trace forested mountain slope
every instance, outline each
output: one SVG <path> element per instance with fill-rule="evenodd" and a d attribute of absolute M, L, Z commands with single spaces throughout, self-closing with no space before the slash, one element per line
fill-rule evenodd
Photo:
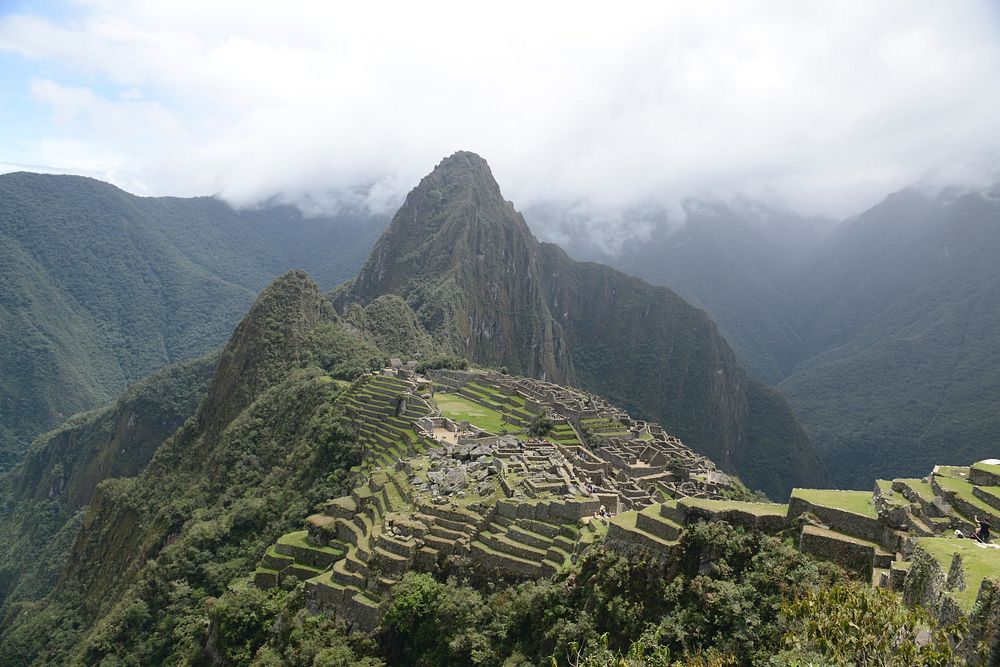
<path fill-rule="evenodd" d="M 263 292 L 223 350 L 197 410 L 161 445 L 138 476 L 104 480 L 97 488 L 83 517 L 67 528 L 71 548 L 57 587 L 44 600 L 11 605 L 2 624 L 0 651 L 11 665 L 38 661 L 45 664 L 96 664 L 105 656 L 129 654 L 150 665 L 191 652 L 200 629 L 182 625 L 203 616 L 206 597 L 223 594 L 232 577 L 250 569 L 268 543 L 300 522 L 314 504 L 339 492 L 357 452 L 333 399 L 340 387 L 328 373 L 348 377 L 384 363 L 384 356 L 367 335 L 343 324 L 333 314 L 315 284 L 301 271 L 284 275 Z M 188 378 L 191 396 L 205 386 L 197 373 Z M 168 609 L 166 626 L 156 621 Z"/>
<path fill-rule="evenodd" d="M 766 226 L 744 212 L 721 204 L 690 207 L 686 224 L 676 230 L 658 229 L 647 242 L 627 242 L 619 255 L 603 254 L 579 239 L 572 247 L 578 255 L 597 257 L 657 284 L 667 285 L 706 308 L 732 342 L 738 356 L 786 395 L 838 487 L 865 488 L 878 476 L 916 475 L 948 456 L 965 463 L 996 455 L 994 434 L 998 432 L 1000 362 L 994 333 L 1000 325 L 1000 262 L 1000 202 L 997 187 L 991 191 L 929 195 L 913 189 L 894 194 L 863 214 L 846 221 L 824 239 L 816 237 L 811 220 L 769 213 Z"/>
<path fill-rule="evenodd" d="M 583 212 L 552 206 L 537 206 L 525 212 L 526 218 L 538 235 L 555 238 L 573 258 L 598 261 L 657 285 L 667 286 L 691 303 L 706 310 L 752 376 L 773 384 L 784 378 L 798 360 L 805 344 L 794 277 L 803 257 L 817 246 L 834 221 L 807 217 L 745 199 L 732 202 L 689 200 L 683 203 L 683 217 L 654 206 L 620 211 L 618 225 L 627 230 L 640 230 L 649 225 L 649 232 L 620 239 L 614 252 L 594 240 L 600 220 L 590 221 Z"/>
<path fill-rule="evenodd" d="M 778 387 L 788 396 L 839 484 L 859 487 L 876 475 L 915 475 L 946 455 L 957 461 L 968 462 L 995 456 L 1000 422 L 1000 263 L 1000 188 L 991 192 L 957 195 L 947 192 L 935 198 L 909 190 L 895 195 L 840 228 L 802 274 L 799 282 L 810 308 L 803 314 L 811 352 Z"/>
<path fill-rule="evenodd" d="M 37 439 L 21 463 L 0 478 L 0 619 L 10 604 L 39 599 L 51 591 L 67 561 L 70 549 L 78 534 L 83 512 L 90 503 L 97 485 L 107 478 L 135 476 L 143 470 L 158 448 L 193 413 L 203 396 L 219 356 L 211 355 L 169 367 L 130 388 L 116 403 L 75 416 L 65 424 Z"/>
<path fill-rule="evenodd" d="M 289 206 L 265 206 L 256 210 L 236 211 L 215 198 L 139 198 L 100 181 L 82 177 L 13 173 L 0 177 L 0 472 L 18 460 L 32 438 L 83 409 L 89 409 L 113 399 L 131 383 L 172 362 L 197 356 L 219 346 L 259 291 L 276 276 L 293 267 L 307 268 L 328 287 L 354 274 L 385 222 L 360 215 L 343 215 L 336 218 L 306 218 Z"/>

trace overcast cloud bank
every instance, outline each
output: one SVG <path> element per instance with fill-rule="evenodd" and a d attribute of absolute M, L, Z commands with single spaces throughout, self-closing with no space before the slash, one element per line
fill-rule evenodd
<path fill-rule="evenodd" d="M 460 149 L 474 150 L 488 159 L 506 195 L 522 208 L 553 202 L 601 211 L 653 203 L 678 211 L 683 198 L 744 196 L 781 203 L 804 213 L 843 216 L 857 212 L 894 190 L 914 184 L 960 183 L 979 187 L 997 181 L 1000 152 L 1000 14 L 992 2 L 671 2 L 614 8 L 606 3 L 508 3 L 486 9 L 475 3 L 287 3 L 91 0 L 42 16 L 23 12 L 0 15 L 0 52 L 21 64 L 22 77 L 7 76 L 6 88 L 21 87 L 35 113 L 31 129 L 8 128 L 10 151 L 0 162 L 33 164 L 97 176 L 138 194 L 219 195 L 240 207 L 275 197 L 317 213 L 347 202 L 386 214 L 441 157 Z"/>

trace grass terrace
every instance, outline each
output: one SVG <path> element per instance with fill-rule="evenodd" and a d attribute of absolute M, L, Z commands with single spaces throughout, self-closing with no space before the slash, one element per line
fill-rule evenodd
<path fill-rule="evenodd" d="M 568 424 L 557 424 L 552 428 L 547 437 L 552 440 L 564 445 L 569 445 L 580 444 L 572 427 Z"/>
<path fill-rule="evenodd" d="M 963 480 L 968 479 L 969 468 L 961 466 L 936 466 L 934 470 L 934 475 L 942 477 L 946 477 Z"/>
<path fill-rule="evenodd" d="M 992 507 L 978 497 L 973 493 L 974 485 L 964 479 L 936 476 L 936 482 L 943 491 L 953 493 L 956 497 L 970 505 L 976 510 L 980 512 L 987 517 L 994 517 L 998 515 L 998 510 Z M 958 509 L 953 507 L 953 511 L 959 514 L 963 514 Z M 973 517 L 965 517 L 970 520 Z"/>
<path fill-rule="evenodd" d="M 491 433 L 498 434 L 503 428 L 510 432 L 520 431 L 516 427 L 506 422 L 500 412 L 480 405 L 465 397 L 457 394 L 447 393 L 437 393 L 433 399 L 441 411 L 442 415 L 457 422 L 462 421 L 468 421 L 472 424 Z"/>
<path fill-rule="evenodd" d="M 621 437 L 629 435 L 630 432 L 617 420 L 605 418 L 592 418 L 580 420 L 582 427 L 597 437 Z"/>
<path fill-rule="evenodd" d="M 1000 571 L 1000 550 L 989 548 L 972 540 L 948 538 L 921 538 L 916 541 L 918 546 L 937 560 L 946 574 L 950 568 L 953 554 L 957 553 L 961 555 L 965 573 L 965 590 L 950 592 L 963 611 L 970 612 L 974 603 L 983 579 L 990 576 L 995 577 Z"/>
<path fill-rule="evenodd" d="M 337 555 L 341 552 L 328 546 L 319 546 L 307 540 L 308 532 L 303 530 L 285 534 L 280 537 L 276 542 L 279 544 L 302 548 Z"/>
<path fill-rule="evenodd" d="M 795 488 L 791 494 L 792 498 L 799 498 L 815 506 L 837 509 L 871 518 L 877 518 L 877 514 L 872 504 L 872 493 L 867 491 L 853 491 L 818 489 L 803 489 Z"/>
<path fill-rule="evenodd" d="M 974 463 L 971 467 L 973 469 L 984 471 L 1000 477 L 1000 465 L 996 464 L 991 464 L 982 462 Z"/>
<path fill-rule="evenodd" d="M 758 516 L 786 516 L 788 508 L 787 504 L 758 503 L 741 501 L 713 500 L 697 498 L 683 498 L 679 502 L 684 505 L 703 509 L 713 512 L 717 512 L 729 510 L 739 511 Z"/>
<path fill-rule="evenodd" d="M 917 493 L 926 503 L 932 503 L 935 497 L 935 493 L 929 482 L 919 478 L 900 478 L 894 481 L 904 484 Z"/>

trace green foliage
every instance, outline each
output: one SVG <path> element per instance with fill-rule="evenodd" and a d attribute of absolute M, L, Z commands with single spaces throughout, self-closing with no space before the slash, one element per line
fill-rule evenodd
<path fill-rule="evenodd" d="M 64 566 L 82 521 L 81 508 L 89 504 L 96 485 L 104 478 L 135 475 L 144 467 L 162 442 L 173 433 L 194 410 L 204 394 L 217 358 L 213 356 L 169 367 L 133 387 L 114 404 L 76 417 L 62 427 L 38 439 L 22 462 L 0 484 L 0 500 L 4 508 L 0 515 L 0 615 L 17 600 L 39 599 L 51 590 Z"/>
<path fill-rule="evenodd" d="M 267 643 L 258 650 L 252 665 L 256 667 L 383 667 L 383 661 L 370 654 L 376 647 L 359 635 L 348 636 L 347 632 L 328 617 L 312 614 L 295 605 L 286 606 L 273 627 L 272 636 Z"/>
<path fill-rule="evenodd" d="M 317 367 L 297 368 L 312 357 L 313 330 L 323 324 L 325 313 L 315 287 L 301 274 L 289 274 L 264 293 L 224 351 L 210 389 L 197 414 L 160 446 L 140 477 L 105 480 L 97 489 L 73 549 L 72 559 L 59 587 L 31 614 L 17 609 L 0 640 L 0 650 L 19 656 L 14 664 L 43 662 L 101 664 L 157 664 L 195 661 L 206 644 L 207 610 L 213 598 L 223 598 L 233 581 L 241 581 L 255 567 L 261 553 L 280 535 L 295 529 L 316 503 L 347 492 L 348 469 L 360 461 L 360 448 L 338 402 L 342 386 Z M 220 640 L 230 655 L 250 659 L 280 604 L 255 620 L 243 613 L 259 601 L 249 591 L 220 608 Z M 354 347 L 339 357 L 348 360 Z"/>
<path fill-rule="evenodd" d="M 712 666 L 758 664 L 782 649 L 788 627 L 782 611 L 787 600 L 797 599 L 838 579 L 837 569 L 822 565 L 773 538 L 737 529 L 723 523 L 693 525 L 683 540 L 680 558 L 663 560 L 628 559 L 599 547 L 588 551 L 576 566 L 549 581 L 529 582 L 495 591 L 486 596 L 454 582 L 438 583 L 425 574 L 408 574 L 383 606 L 383 653 L 391 664 L 421 665 L 452 664 L 490 665 L 517 664 L 573 666 L 616 665 L 632 667 L 669 665 Z"/>
<path fill-rule="evenodd" d="M 383 626 L 382 645 L 389 664 L 407 664 L 422 667 L 481 664 L 490 659 L 495 659 L 494 647 L 480 627 L 493 616 L 479 593 L 473 590 L 436 582 L 429 575 L 410 572 L 394 587 L 384 606 L 382 617 Z"/>
<path fill-rule="evenodd" d="M 226 663 L 236 665 L 247 665 L 269 636 L 281 609 L 284 595 L 282 591 L 264 591 L 252 586 L 242 586 L 230 590 L 212 606 L 209 616 L 212 624 L 211 644 L 214 652 L 222 658 Z"/>
<path fill-rule="evenodd" d="M 788 665 L 790 655 L 821 654 L 834 665 L 869 665 L 887 667 L 946 667 L 960 663 L 952 648 L 952 638 L 960 633 L 960 628 L 932 628 L 928 615 L 919 609 L 911 610 L 901 605 L 898 595 L 880 588 L 873 588 L 865 583 L 843 582 L 828 588 L 818 589 L 784 605 L 781 611 L 790 627 L 782 642 L 786 651 L 775 664 Z M 917 643 L 918 634 L 929 628 L 933 630 L 925 643 Z"/>
<path fill-rule="evenodd" d="M 460 370 L 466 370 L 470 367 L 467 359 L 451 355 L 439 355 L 430 359 L 419 362 L 415 370 L 419 373 L 423 373 L 429 370 L 441 369 Z"/>
<path fill-rule="evenodd" d="M 533 436 L 542 437 L 548 435 L 552 430 L 554 426 L 553 422 L 547 415 L 539 414 L 534 417 L 529 424 L 528 433 Z"/>
<path fill-rule="evenodd" d="M 389 359 L 369 338 L 350 331 L 340 324 L 333 322 L 321 322 L 313 329 L 307 344 L 309 361 L 326 370 L 334 377 L 352 380 L 372 370 L 383 368 Z"/>
<path fill-rule="evenodd" d="M 403 298 L 390 294 L 378 297 L 364 308 L 361 327 L 371 336 L 375 343 L 383 352 L 391 357 L 400 357 L 404 359 L 426 359 L 440 353 L 439 348 L 424 329 L 416 315 Z"/>
<path fill-rule="evenodd" d="M 139 379 L 171 363 L 201 355 L 221 345 L 259 292 L 272 278 L 296 266 L 308 269 L 327 287 L 349 277 L 360 265 L 385 222 L 347 213 L 334 218 L 307 218 L 292 207 L 271 205 L 238 212 L 215 198 L 138 198 L 99 181 L 80 177 L 14 173 L 0 176 L 0 368 L 0 473 L 18 461 L 34 437 L 66 420 L 68 415 L 106 403 Z"/>
<path fill-rule="evenodd" d="M 842 488 L 868 488 L 876 477 L 920 477 L 943 459 L 965 464 L 995 455 L 1000 416 L 996 400 L 997 354 L 1000 308 L 995 298 L 1000 282 L 995 259 L 1000 251 L 1000 204 L 985 192 L 933 198 L 912 190 L 894 194 L 855 220 L 846 222 L 808 263 L 808 273 L 799 283 L 804 349 L 796 369 L 778 385 L 789 399 L 824 459 L 835 483 Z"/>

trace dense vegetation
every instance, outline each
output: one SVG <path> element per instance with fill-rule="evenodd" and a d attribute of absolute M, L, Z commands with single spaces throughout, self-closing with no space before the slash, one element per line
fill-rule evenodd
<path fill-rule="evenodd" d="M 8 605 L 0 627 L 0 651 L 6 664 L 150 665 L 154 664 L 362 666 L 399 665 L 749 665 L 852 664 L 874 646 L 886 651 L 887 664 L 949 665 L 950 648 L 943 630 L 918 649 L 913 636 L 928 623 L 920 614 L 903 608 L 897 596 L 881 593 L 803 555 L 779 539 L 717 523 L 694 525 L 684 534 L 676 557 L 627 557 L 598 545 L 552 579 L 509 586 L 466 572 L 463 580 L 438 581 L 426 574 L 408 574 L 382 604 L 380 630 L 371 637 L 350 635 L 330 618 L 309 614 L 299 587 L 292 582 L 268 593 L 249 586 L 249 578 L 264 550 L 328 498 L 344 494 L 351 486 L 349 471 L 362 454 L 339 401 L 345 381 L 386 361 L 373 339 L 390 335 L 338 318 L 305 273 L 291 271 L 264 291 L 223 349 L 206 390 L 202 361 L 166 371 L 125 397 L 114 409 L 83 417 L 67 429 L 103 449 L 117 444 L 110 428 L 87 434 L 133 410 L 180 409 L 204 393 L 198 409 L 157 448 L 145 469 L 100 483 L 82 514 L 64 524 L 59 540 L 39 557 L 68 553 L 57 585 L 39 600 L 26 595 Z M 858 642 L 839 642 L 845 623 L 855 623 Z M 161 401 L 139 408 L 145 394 L 162 388 Z M 55 464 L 27 489 L 45 489 Z M 413 340 L 396 339 L 404 349 L 424 341 L 418 330 Z M 31 576 L 51 584 L 54 567 Z M 70 446 L 49 450 L 90 459 Z M 437 352 L 431 362 L 452 363 Z"/>
<path fill-rule="evenodd" d="M 90 504 L 96 485 L 106 478 L 134 476 L 142 471 L 160 445 L 192 414 L 205 393 L 217 358 L 210 356 L 169 367 L 133 387 L 114 404 L 75 417 L 64 425 L 37 440 L 21 464 L 0 479 L 0 617 L 11 603 L 21 600 L 37 600 L 50 592 L 66 562 L 81 523 L 83 509 Z"/>
<path fill-rule="evenodd" d="M 776 497 L 786 497 L 793 486 L 821 485 L 825 477 L 807 438 L 779 393 L 766 391 L 740 367 L 731 349 L 704 312 L 691 306 L 674 293 L 600 265 L 572 261 L 555 245 L 538 243 L 511 203 L 505 200 L 484 159 L 462 151 L 442 161 L 409 195 L 356 278 L 333 293 L 334 304 L 350 320 L 356 304 L 373 304 L 389 295 L 401 296 L 417 315 L 420 323 L 447 352 L 486 365 L 507 367 L 512 372 L 581 386 L 618 403 L 638 417 L 665 423 L 689 446 L 741 476 L 747 484 Z M 767 466 L 752 463 L 766 459 Z"/>
<path fill-rule="evenodd" d="M 953 664 L 948 629 L 938 629 L 923 646 L 916 642 L 917 633 L 930 626 L 923 613 L 903 608 L 897 596 L 844 578 L 837 570 L 819 564 L 778 540 L 717 523 L 695 525 L 684 535 L 679 556 L 664 560 L 626 557 L 598 546 L 552 579 L 510 586 L 470 586 L 468 582 L 438 581 L 426 574 L 408 573 L 381 606 L 381 628 L 371 638 L 349 634 L 328 617 L 310 615 L 303 607 L 301 589 L 292 586 L 263 593 L 239 580 L 206 612 L 210 624 L 199 632 L 202 645 L 188 655 L 192 661 L 228 665 L 349 666 L 412 665 L 417 667 L 621 665 L 646 666 L 768 665 L 772 666 L 874 664 L 911 667 Z"/>
<path fill-rule="evenodd" d="M 624 245 L 619 255 L 604 254 L 580 242 L 584 235 L 574 234 L 573 253 L 605 261 L 658 284 L 667 285 L 708 310 L 749 368 L 775 385 L 787 397 L 838 487 L 867 488 L 875 478 L 922 474 L 941 458 L 944 445 L 951 461 L 968 462 L 996 455 L 994 435 L 1000 427 L 996 330 L 1000 330 L 1000 307 L 995 296 L 1000 286 L 1000 204 L 994 192 L 928 196 L 915 191 L 898 192 L 821 240 L 812 221 L 762 207 L 749 211 L 717 204 L 690 203 L 685 227 Z M 553 224 L 551 211 L 539 224 Z"/>
<path fill-rule="evenodd" d="M 23 455 L 32 438 L 66 420 L 73 413 L 111 401 L 130 384 L 175 361 L 198 356 L 220 346 L 261 289 L 276 276 L 291 268 L 307 268 L 327 287 L 349 277 L 362 262 L 385 222 L 350 213 L 334 218 L 307 218 L 291 207 L 274 205 L 238 213 L 214 198 L 138 198 L 95 179 L 16 173 L 0 176 L 0 369 L 0 472 L 8 469 Z"/>
<path fill-rule="evenodd" d="M 1000 357 L 996 354 L 1000 324 L 1000 302 L 995 298 L 1000 288 L 1000 202 L 995 195 L 970 194 L 957 197 L 947 192 L 934 199 L 910 191 L 895 195 L 845 226 L 827 242 L 815 261 L 811 280 L 804 286 L 810 292 L 809 333 L 815 352 L 778 386 L 794 404 L 839 482 L 859 488 L 877 474 L 885 476 L 921 474 L 941 458 L 945 446 L 949 459 L 961 464 L 997 456 L 996 435 L 1000 430 Z"/>
<path fill-rule="evenodd" d="M 160 446 L 139 476 L 108 479 L 99 484 L 82 517 L 65 524 L 62 550 L 71 545 L 58 586 L 52 589 L 52 577 L 60 562 L 49 563 L 45 578 L 51 592 L 41 600 L 22 599 L 8 605 L 3 623 L 2 651 L 7 664 L 54 663 L 156 664 L 187 659 L 202 648 L 205 616 L 213 598 L 223 595 L 232 581 L 252 569 L 261 552 L 281 534 L 297 526 L 315 503 L 346 491 L 346 469 L 358 462 L 359 450 L 335 400 L 341 389 L 334 376 L 346 379 L 384 363 L 384 357 L 367 336 L 348 331 L 333 315 L 315 285 L 304 274 L 292 272 L 264 291 L 222 352 L 201 406 Z M 55 548 L 27 555 L 35 558 L 58 555 Z M 135 404 L 125 400 L 118 408 L 127 412 Z M 166 382 L 163 401 L 171 395 Z"/>

